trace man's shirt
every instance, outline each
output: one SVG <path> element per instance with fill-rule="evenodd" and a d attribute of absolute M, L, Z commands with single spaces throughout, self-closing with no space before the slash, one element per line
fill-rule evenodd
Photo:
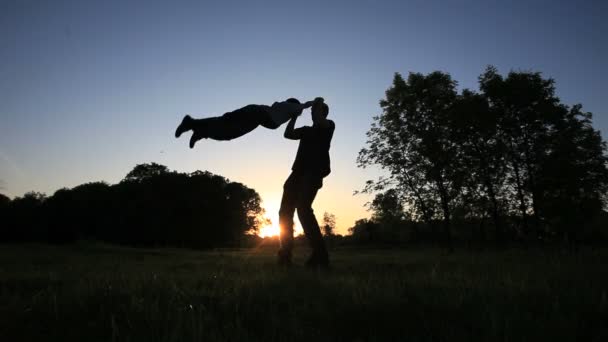
<path fill-rule="evenodd" d="M 310 126 L 305 126 L 295 129 L 301 137 L 295 160 L 291 169 L 296 173 L 302 173 L 323 178 L 331 172 L 329 150 L 335 127 L 334 121 L 328 120 L 329 126 L 325 128 L 316 125 Z"/>

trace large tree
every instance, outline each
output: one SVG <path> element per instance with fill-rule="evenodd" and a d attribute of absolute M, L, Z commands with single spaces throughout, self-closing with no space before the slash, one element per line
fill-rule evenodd
<path fill-rule="evenodd" d="M 1 239 L 5 241 L 32 241 L 69 242 L 78 239 L 91 239 L 123 244 L 147 246 L 178 246 L 198 248 L 237 245 L 246 233 L 255 232 L 259 226 L 262 213 L 260 196 L 256 191 L 240 183 L 232 182 L 225 178 L 208 172 L 181 173 L 168 170 L 167 166 L 151 163 L 137 165 L 119 184 L 111 185 L 102 182 L 86 183 L 70 189 L 65 188 L 57 191 L 50 198 L 38 193 L 29 193 L 8 203 L 3 209 L 0 205 L 3 221 Z"/>
<path fill-rule="evenodd" d="M 558 234 L 571 243 L 577 242 L 583 233 L 580 229 L 585 227 L 599 215 L 606 203 L 606 195 L 608 191 L 608 158 L 606 154 L 606 144 L 602 139 L 600 133 L 591 126 L 592 113 L 583 112 L 580 104 L 569 108 L 563 108 L 562 114 L 553 121 L 549 134 L 548 148 L 538 170 L 539 178 L 538 186 L 542 191 L 543 201 L 539 204 L 544 219 L 553 229 L 552 233 Z"/>
<path fill-rule="evenodd" d="M 451 125 L 451 137 L 458 144 L 460 164 L 464 172 L 464 185 L 462 189 L 461 199 L 462 205 L 471 216 L 483 219 L 486 215 L 491 217 L 495 228 L 495 237 L 498 242 L 502 242 L 503 232 L 503 222 L 502 217 L 504 213 L 502 207 L 505 201 L 504 183 L 506 178 L 505 154 L 506 150 L 504 142 L 499 136 L 498 113 L 491 110 L 486 97 L 465 89 L 455 102 L 452 112 Z M 481 238 L 486 235 L 481 230 Z"/>
<path fill-rule="evenodd" d="M 378 165 L 387 172 L 385 177 L 367 183 L 364 191 L 391 194 L 402 201 L 407 214 L 414 220 L 423 221 L 430 227 L 436 219 L 442 219 L 446 240 L 449 246 L 453 221 L 482 222 L 489 216 L 495 227 L 495 239 L 501 243 L 507 234 L 512 238 L 525 236 L 540 239 L 558 234 L 572 241 L 578 223 L 590 222 L 596 217 L 601 217 L 607 201 L 608 177 L 606 146 L 599 132 L 592 128 L 591 114 L 583 112 L 580 105 L 570 107 L 562 104 L 555 94 L 555 82 L 536 72 L 511 72 L 505 78 L 493 67 L 488 67 L 479 78 L 480 91 L 463 90 L 459 95 L 455 89 L 456 83 L 447 73 L 435 72 L 425 75 L 411 72 L 407 80 L 397 73 L 381 104 L 383 113 L 374 118 L 366 146 L 359 153 L 358 166 Z M 516 225 L 512 225 L 512 217 L 519 217 Z"/>
<path fill-rule="evenodd" d="M 406 81 L 398 72 L 393 79 L 393 85 L 387 90 L 385 99 L 380 102 L 384 113 L 375 119 L 374 124 L 368 134 L 367 146 L 359 152 L 358 165 L 363 166 L 377 164 L 389 171 L 388 181 L 375 182 L 369 189 L 382 190 L 388 186 L 395 185 L 416 215 L 430 223 L 435 213 L 440 212 L 443 223 L 445 241 L 451 250 L 451 221 L 453 202 L 460 192 L 462 180 L 458 146 L 452 138 L 450 123 L 453 104 L 456 99 L 456 82 L 446 73 L 434 72 L 426 76 L 418 73 L 410 73 Z"/>

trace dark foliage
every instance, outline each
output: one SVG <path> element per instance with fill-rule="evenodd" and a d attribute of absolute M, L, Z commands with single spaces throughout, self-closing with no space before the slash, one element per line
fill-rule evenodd
<path fill-rule="evenodd" d="M 153 163 L 137 165 L 119 184 L 113 185 L 101 182 L 83 184 L 70 189 L 59 189 L 50 198 L 38 193 L 28 193 L 11 201 L 0 197 L 0 209 L 3 219 L 1 238 L 6 242 L 40 241 L 60 243 L 83 239 L 90 239 L 137 246 L 173 246 L 197 248 L 237 245 L 246 233 L 257 230 L 262 212 L 258 192 L 239 183 L 231 182 L 223 177 L 206 172 L 199 171 L 189 174 L 169 171 L 165 166 Z"/>
<path fill-rule="evenodd" d="M 483 243 L 490 238 L 500 245 L 510 240 L 525 243 L 544 241 L 564 241 L 574 244 L 605 239 L 607 226 L 606 213 L 608 182 L 608 160 L 606 144 L 599 132 L 592 127 L 592 114 L 582 111 L 582 105 L 566 106 L 556 97 L 554 81 L 536 72 L 510 72 L 507 77 L 500 76 L 494 67 L 489 67 L 479 78 L 480 91 L 456 91 L 456 82 L 446 73 L 436 72 L 426 75 L 411 73 L 406 80 L 399 74 L 395 75 L 393 83 L 380 103 L 383 113 L 375 118 L 368 135 L 367 145 L 359 153 L 358 166 L 378 165 L 388 172 L 388 177 L 368 182 L 364 192 L 379 192 L 371 207 L 375 211 L 371 221 L 360 221 L 353 228 L 353 232 L 381 231 L 383 227 L 393 232 L 409 226 L 409 238 L 429 237 L 442 240 L 450 249 L 455 235 Z M 486 232 L 487 225 L 492 227 L 492 232 Z"/>

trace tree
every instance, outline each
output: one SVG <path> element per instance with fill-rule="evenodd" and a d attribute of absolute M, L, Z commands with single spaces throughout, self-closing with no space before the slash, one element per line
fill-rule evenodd
<path fill-rule="evenodd" d="M 453 138 L 457 143 L 460 150 L 461 166 L 465 170 L 464 175 L 463 191 L 461 195 L 461 207 L 466 207 L 465 211 L 469 213 L 469 218 L 480 218 L 482 222 L 487 213 L 492 219 L 494 224 L 496 241 L 501 245 L 503 238 L 502 208 L 504 201 L 504 184 L 506 176 L 505 154 L 506 150 L 504 142 L 499 136 L 498 113 L 491 110 L 487 98 L 484 96 L 465 89 L 455 102 L 451 124 Z M 480 227 L 480 241 L 485 239 L 484 227 Z"/>
<path fill-rule="evenodd" d="M 10 198 L 7 196 L 3 194 L 0 194 L 0 207 L 4 207 L 9 205 L 8 204 L 10 203 Z"/>
<path fill-rule="evenodd" d="M 389 208 L 402 208 L 409 219 L 424 223 L 433 230 L 434 222 L 439 219 L 443 222 L 445 240 L 450 248 L 454 221 L 462 226 L 479 224 L 479 240 L 484 240 L 484 223 L 488 217 L 493 221 L 496 242 L 502 244 L 507 236 L 516 239 L 530 237 L 538 240 L 558 235 L 569 241 L 578 240 L 581 232 L 601 221 L 607 204 L 608 176 L 607 147 L 599 132 L 592 128 L 591 113 L 583 112 L 580 105 L 566 106 L 555 96 L 555 82 L 537 72 L 510 72 L 505 78 L 492 66 L 479 77 L 479 92 L 464 89 L 459 95 L 455 90 L 456 83 L 447 73 L 435 72 L 425 75 L 410 73 L 406 81 L 397 72 L 384 100 L 380 102 L 383 112 L 374 118 L 365 147 L 360 152 L 357 160 L 360 167 L 378 165 L 389 174 L 366 183 L 364 192 L 378 193 L 372 205 L 376 211 L 371 220 L 381 223 L 396 215 Z"/>
<path fill-rule="evenodd" d="M 374 242 L 376 239 L 376 233 L 378 229 L 378 224 L 369 219 L 360 219 L 355 222 L 354 226 L 348 229 L 349 232 L 356 242 Z"/>
<path fill-rule="evenodd" d="M 453 104 L 456 99 L 455 83 L 447 73 L 434 72 L 426 76 L 418 73 L 410 73 L 406 82 L 398 72 L 394 77 L 392 87 L 387 90 L 385 99 L 380 102 L 384 114 L 374 118 L 374 124 L 368 133 L 367 146 L 360 151 L 358 159 L 359 166 L 363 167 L 376 164 L 389 171 L 390 175 L 387 181 L 371 182 L 367 190 L 383 190 L 392 185 L 401 190 L 405 201 L 412 204 L 413 216 L 421 216 L 430 223 L 435 212 L 441 212 L 444 230 L 444 240 L 448 248 L 452 250 L 451 213 L 454 199 L 459 195 L 462 184 L 462 170 L 459 166 L 458 147 L 452 138 L 450 119 Z"/>
<path fill-rule="evenodd" d="M 543 238 L 558 226 L 574 227 L 576 220 L 568 219 L 569 215 L 583 219 L 586 215 L 573 213 L 573 208 L 578 208 L 584 203 L 586 208 L 594 208 L 595 213 L 605 203 L 600 194 L 606 187 L 606 147 L 599 133 L 591 128 L 591 113 L 583 113 L 580 105 L 569 107 L 561 103 L 555 94 L 555 83 L 553 79 L 545 78 L 538 72 L 510 72 L 506 78 L 498 74 L 495 68 L 489 66 L 480 77 L 480 89 L 490 105 L 490 110 L 497 113 L 497 135 L 503 142 L 505 149 L 507 184 L 514 199 L 512 207 L 518 208 L 521 219 L 523 233 L 536 239 Z M 596 204 L 581 202 L 584 197 Z M 565 198 L 572 199 L 564 202 Z"/>
<path fill-rule="evenodd" d="M 605 196 L 608 192 L 608 156 L 606 156 L 606 144 L 602 139 L 599 131 L 594 130 L 591 125 L 592 114 L 584 112 L 579 104 L 562 113 L 553 123 L 549 132 L 548 151 L 541 164 L 538 168 L 539 178 L 538 186 L 542 191 L 543 200 L 539 205 L 546 221 L 554 228 L 554 232 L 573 245 L 579 241 L 585 232 L 579 228 L 588 226 L 598 217 L 602 216 L 602 211 L 606 201 Z"/>
<path fill-rule="evenodd" d="M 323 230 L 323 234 L 328 237 L 330 237 L 334 235 L 336 224 L 336 219 L 335 215 L 327 212 L 324 212 L 323 217 L 323 222 L 322 226 Z"/>
<path fill-rule="evenodd" d="M 43 241 L 47 238 L 44 216 L 44 205 L 47 199 L 46 195 L 42 193 L 32 191 L 25 194 L 21 197 L 14 198 L 9 204 L 7 211 L 7 234 L 1 238 L 11 242 L 34 241 Z"/>
<path fill-rule="evenodd" d="M 169 169 L 165 166 L 152 162 L 153 163 L 140 164 L 136 165 L 126 176 L 123 181 L 130 182 L 140 182 L 146 179 L 164 174 L 169 173 Z"/>
<path fill-rule="evenodd" d="M 389 189 L 382 193 L 377 193 L 369 208 L 373 211 L 372 216 L 372 220 L 379 223 L 387 225 L 392 225 L 403 220 L 404 218 L 403 204 L 396 189 Z"/>
<path fill-rule="evenodd" d="M 3 194 L 0 194 L 0 236 L 5 236 L 9 233 L 5 231 L 4 231 L 8 226 L 8 221 L 9 209 L 10 203 L 11 201 L 9 197 Z"/>
<path fill-rule="evenodd" d="M 1 236 L 6 241 L 41 241 L 66 243 L 78 239 L 91 239 L 135 246 L 171 246 L 197 248 L 205 248 L 237 245 L 245 234 L 257 230 L 262 211 L 260 196 L 255 190 L 212 173 L 198 171 L 190 174 L 169 171 L 166 166 L 153 163 L 137 165 L 119 184 L 112 185 L 102 182 L 86 183 L 70 189 L 64 188 L 57 191 L 50 197 L 37 193 L 29 193 L 8 203 L 5 209 L 0 208 L 6 233 Z"/>
<path fill-rule="evenodd" d="M 538 168 L 546 151 L 546 145 L 549 125 L 548 120 L 559 111 L 559 100 L 555 96 L 554 80 L 550 79 L 543 79 L 541 74 L 537 72 L 512 72 L 504 79 L 494 67 L 488 67 L 480 77 L 480 88 L 490 104 L 490 109 L 498 114 L 499 135 L 506 147 L 506 157 L 509 167 L 507 179 L 515 191 L 524 232 L 530 233 L 530 225 L 528 219 L 531 213 L 536 236 L 540 235 L 541 221 L 540 206 L 542 193 L 538 185 L 539 176 Z"/>

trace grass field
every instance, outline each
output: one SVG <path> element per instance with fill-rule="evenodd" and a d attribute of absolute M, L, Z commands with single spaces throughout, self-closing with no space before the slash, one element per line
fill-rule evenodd
<path fill-rule="evenodd" d="M 608 250 L 588 250 L 575 254 L 519 250 L 479 253 L 462 251 L 449 255 L 430 248 L 392 250 L 342 249 L 332 251 L 333 270 L 320 274 L 298 266 L 289 270 L 278 270 L 274 264 L 274 246 L 245 250 L 198 251 L 170 249 L 134 249 L 91 244 L 77 244 L 69 246 L 21 245 L 0 245 L 0 341 L 401 341 L 608 341 Z M 305 250 L 300 247 L 297 262 L 303 264 Z"/>

